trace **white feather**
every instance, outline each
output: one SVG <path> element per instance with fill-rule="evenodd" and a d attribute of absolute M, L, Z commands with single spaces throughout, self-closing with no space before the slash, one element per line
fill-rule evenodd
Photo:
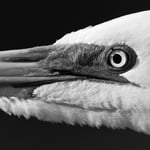
<path fill-rule="evenodd" d="M 66 44 L 85 43 L 89 43 L 103 45 L 111 45 L 115 43 L 124 43 L 130 46 L 134 49 L 138 56 L 139 63 L 132 70 L 127 72 L 121 75 L 130 81 L 141 85 L 141 87 L 137 87 L 130 85 L 123 85 L 113 84 L 99 83 L 88 81 L 79 81 L 55 83 L 54 84 L 44 85 L 34 90 L 33 94 L 35 98 L 26 100 L 20 100 L 15 97 L 6 98 L 8 97 L 1 97 L 0 104 L 1 109 L 9 114 L 19 115 L 18 116 L 22 115 L 27 118 L 34 116 L 38 118 L 38 119 L 56 122 L 64 122 L 72 124 L 76 123 L 83 124 L 87 124 L 91 126 L 98 126 L 105 125 L 114 128 L 120 128 L 129 127 L 134 129 L 138 131 L 142 131 L 150 134 L 150 11 L 145 11 L 143 12 L 137 13 L 121 17 L 99 25 L 93 27 L 89 27 L 66 35 L 55 43 L 54 45 Z M 99 107 L 102 111 L 95 111 L 90 108 L 94 108 Z M 79 107 L 71 107 L 71 105 L 77 106 Z M 60 105 L 63 103 L 64 105 Z"/>
<path fill-rule="evenodd" d="M 79 123 L 80 124 L 87 124 L 91 126 L 99 127 L 103 125 L 114 128 L 123 128 L 127 127 L 132 128 L 137 131 L 142 131 L 150 135 L 150 103 L 149 99 L 150 95 L 150 90 L 146 89 L 142 89 L 138 87 L 134 87 L 134 88 L 130 85 L 123 86 L 119 85 L 115 85 L 102 83 L 96 83 L 88 81 L 75 81 L 73 82 L 63 82 L 46 85 L 44 85 L 34 90 L 34 94 L 35 98 L 26 100 L 19 100 L 18 98 L 12 97 L 10 98 L 2 97 L 0 101 L 0 108 L 4 111 L 9 114 L 13 114 L 18 116 L 22 115 L 26 118 L 33 116 L 41 120 L 56 122 L 65 122 L 71 124 Z M 67 104 L 81 106 L 84 108 L 76 107 L 72 107 L 68 105 L 61 105 L 62 103 Z M 102 110 L 96 111 L 90 109 L 92 107 L 98 107 Z M 143 101 L 141 97 L 141 93 L 145 96 Z"/>
<path fill-rule="evenodd" d="M 150 71 L 150 11 L 142 11 L 144 12 L 140 12 L 132 14 L 117 18 L 101 24 L 91 27 L 90 27 L 67 34 L 55 43 L 56 45 L 63 44 L 87 43 L 89 44 L 108 45 L 106 46 L 112 45 L 116 43 L 122 43 L 126 44 L 134 49 L 138 56 L 138 60 L 140 61 L 140 65 L 139 65 L 130 71 L 127 72 L 123 74 L 122 75 L 130 81 L 139 84 L 144 87 L 150 87 L 150 75 L 149 77 Z"/>
<path fill-rule="evenodd" d="M 142 12 L 136 13 L 128 15 L 111 20 L 92 27 L 92 26 L 76 31 L 66 35 L 57 41 L 56 42 L 55 44 L 66 44 L 85 43 L 89 43 L 103 45 L 110 45 L 115 43 L 116 42 L 123 42 L 127 43 L 136 42 L 131 44 L 139 44 L 145 40 L 145 39 L 142 38 L 150 31 L 149 25 L 150 25 L 149 17 L 150 19 L 150 11 L 144 11 Z M 142 37 L 140 36 L 135 36 L 138 35 L 143 35 Z M 137 39 L 139 43 L 137 43 Z"/>

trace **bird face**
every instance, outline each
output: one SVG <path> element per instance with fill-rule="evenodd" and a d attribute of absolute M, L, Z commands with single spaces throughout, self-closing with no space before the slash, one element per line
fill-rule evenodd
<path fill-rule="evenodd" d="M 138 131 L 142 131 L 146 133 L 150 133 L 150 79 L 150 49 L 150 11 L 145 11 L 143 12 L 137 13 L 121 17 L 101 24 L 93 27 L 89 27 L 66 35 L 52 45 L 19 50 L 4 51 L 0 53 L 0 108 L 9 114 L 22 115 L 27 118 L 34 116 L 42 120 L 57 122 L 65 122 L 71 124 L 76 123 L 99 127 L 103 125 L 114 128 L 123 128 L 128 127 Z"/>

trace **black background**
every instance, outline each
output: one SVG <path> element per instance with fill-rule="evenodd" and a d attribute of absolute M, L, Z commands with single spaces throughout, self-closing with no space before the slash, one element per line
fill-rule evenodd
<path fill-rule="evenodd" d="M 150 9 L 149 3 L 137 1 L 107 1 L 107 0 L 96 2 L 91 0 L 82 2 L 72 1 L 68 2 L 60 1 L 50 2 L 40 1 L 42 2 L 34 1 L 23 1 L 10 1 L 0 2 L 0 50 L 14 49 L 31 47 L 41 45 L 46 45 L 54 43 L 56 39 L 60 38 L 66 33 L 80 29 L 91 25 L 95 25 L 103 22 L 126 14 Z M 79 125 L 71 126 L 64 124 L 57 124 L 37 121 L 34 117 L 27 121 L 27 120 L 22 117 L 19 119 L 13 116 L 8 116 L 0 110 L 0 150 L 9 149 L 15 150 L 18 149 L 25 150 L 34 149 L 38 150 L 39 149 L 71 149 L 75 150 L 84 149 L 112 149 L 146 149 L 150 149 L 150 136 L 135 132 L 129 129 L 123 130 L 112 130 L 102 126 L 100 129 L 92 128 L 87 126 L 81 127 Z"/>

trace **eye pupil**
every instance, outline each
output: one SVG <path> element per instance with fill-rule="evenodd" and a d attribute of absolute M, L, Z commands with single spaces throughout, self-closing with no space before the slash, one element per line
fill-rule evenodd
<path fill-rule="evenodd" d="M 117 54 L 116 53 L 113 57 L 113 59 L 114 63 L 118 64 L 121 63 L 122 58 L 121 55 Z"/>

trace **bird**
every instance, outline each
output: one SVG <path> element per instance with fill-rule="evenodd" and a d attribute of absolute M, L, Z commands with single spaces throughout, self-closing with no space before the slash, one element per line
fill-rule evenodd
<path fill-rule="evenodd" d="M 71 125 L 77 124 L 100 128 L 102 125 L 114 129 L 122 129 L 129 128 L 135 131 L 150 134 L 150 10 L 145 11 L 137 12 L 116 18 L 94 26 L 91 26 L 69 33 L 65 35 L 54 43 L 46 46 L 39 46 L 31 48 L 2 51 L 0 53 L 0 109 L 9 115 L 24 116 L 27 120 L 31 117 L 35 117 L 40 120 L 58 123 L 64 122 Z"/>

